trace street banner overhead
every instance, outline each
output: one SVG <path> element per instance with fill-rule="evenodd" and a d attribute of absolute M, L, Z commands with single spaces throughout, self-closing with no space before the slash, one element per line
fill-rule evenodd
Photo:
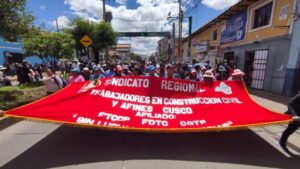
<path fill-rule="evenodd" d="M 182 80 L 170 80 L 162 78 L 132 77 L 119 77 L 117 78 L 106 78 L 96 82 L 85 82 L 72 84 L 57 93 L 30 104 L 5 112 L 5 115 L 15 117 L 68 124 L 78 126 L 84 126 L 97 127 L 105 129 L 114 129 L 128 131 L 159 132 L 190 132 L 213 131 L 230 130 L 270 124 L 283 123 L 287 123 L 291 121 L 291 117 L 283 114 L 272 112 L 260 106 L 251 100 L 244 86 L 243 82 L 216 82 L 209 84 L 199 83 Z"/>

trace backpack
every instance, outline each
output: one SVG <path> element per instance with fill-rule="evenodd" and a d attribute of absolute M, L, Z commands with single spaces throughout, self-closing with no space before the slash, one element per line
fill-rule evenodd
<path fill-rule="evenodd" d="M 63 84 L 63 88 L 67 86 L 68 84 L 68 83 L 63 77 L 59 76 L 59 77 L 61 80 Z"/>

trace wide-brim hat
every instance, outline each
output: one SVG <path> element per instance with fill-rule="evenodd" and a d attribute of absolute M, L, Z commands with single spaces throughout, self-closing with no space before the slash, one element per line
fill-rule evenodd
<path fill-rule="evenodd" d="M 231 75 L 235 76 L 239 75 L 243 75 L 244 76 L 246 74 L 239 69 L 235 69 Z"/>
<path fill-rule="evenodd" d="M 203 77 L 212 78 L 214 78 L 213 72 L 209 70 L 207 71 L 206 71 Z"/>
<path fill-rule="evenodd" d="M 71 71 L 71 72 L 80 73 L 80 69 L 78 68 L 73 68 Z"/>

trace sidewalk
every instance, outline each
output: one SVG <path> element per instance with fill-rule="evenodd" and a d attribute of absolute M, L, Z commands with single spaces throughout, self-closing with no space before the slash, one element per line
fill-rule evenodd
<path fill-rule="evenodd" d="M 265 99 L 271 100 L 275 102 L 277 102 L 282 104 L 287 105 L 288 103 L 291 98 L 289 97 L 284 96 L 277 94 L 272 93 L 260 90 L 248 88 L 249 93 L 252 95 L 253 95 L 264 98 Z"/>
<path fill-rule="evenodd" d="M 279 113 L 283 113 L 287 111 L 287 105 L 290 99 L 290 98 L 275 94 L 262 91 L 258 90 L 250 89 L 248 90 L 249 92 L 251 97 L 255 102 L 264 107 L 272 111 Z M 288 124 L 277 124 L 279 125 L 274 125 L 258 127 L 250 128 L 255 133 L 266 141 L 279 151 L 286 155 L 288 158 L 289 156 L 282 149 L 278 144 L 279 141 L 282 133 L 286 128 Z M 297 130 L 296 132 L 289 137 L 288 143 L 287 145 L 289 149 L 293 153 L 299 156 L 300 152 L 300 130 Z"/>

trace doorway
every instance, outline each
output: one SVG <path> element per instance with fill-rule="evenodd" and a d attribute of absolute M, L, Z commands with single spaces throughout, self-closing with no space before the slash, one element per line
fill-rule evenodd
<path fill-rule="evenodd" d="M 235 60 L 234 52 L 228 52 L 224 53 L 224 61 L 226 61 L 227 65 L 230 69 L 232 72 L 237 66 Z M 230 73 L 232 73 L 231 71 Z"/>
<path fill-rule="evenodd" d="M 246 85 L 252 88 L 257 89 L 263 89 L 265 77 L 266 67 L 267 69 L 268 50 L 258 50 L 256 51 L 250 51 L 246 52 L 245 65 L 245 81 Z"/>

